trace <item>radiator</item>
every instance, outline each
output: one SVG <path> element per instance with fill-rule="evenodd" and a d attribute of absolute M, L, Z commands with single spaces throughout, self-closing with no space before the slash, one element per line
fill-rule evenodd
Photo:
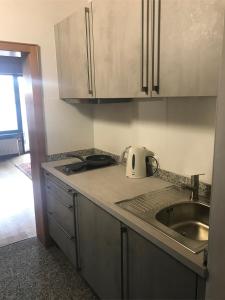
<path fill-rule="evenodd" d="M 0 156 L 3 156 L 15 154 L 19 154 L 20 153 L 19 148 L 18 140 L 17 138 L 14 138 L 10 139 L 0 140 Z"/>

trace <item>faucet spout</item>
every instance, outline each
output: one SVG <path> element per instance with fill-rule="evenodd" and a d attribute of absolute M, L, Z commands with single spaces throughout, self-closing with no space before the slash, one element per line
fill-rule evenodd
<path fill-rule="evenodd" d="M 199 176 L 200 174 L 196 175 L 192 175 L 191 178 L 191 189 L 192 191 L 190 199 L 193 201 L 195 201 L 199 200 Z"/>
<path fill-rule="evenodd" d="M 201 175 L 205 175 L 203 174 L 196 174 L 191 176 L 191 185 L 183 185 L 184 188 L 191 190 L 191 194 L 190 199 L 192 201 L 198 201 L 199 199 L 199 176 Z"/>

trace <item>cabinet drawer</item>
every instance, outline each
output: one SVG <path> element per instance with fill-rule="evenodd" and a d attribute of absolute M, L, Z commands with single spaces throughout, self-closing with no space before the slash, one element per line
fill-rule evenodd
<path fill-rule="evenodd" d="M 52 179 L 46 178 L 46 188 L 47 194 L 51 192 L 51 193 L 55 200 L 57 200 L 67 207 L 70 208 L 73 206 L 74 190 L 62 184 L 61 185 L 57 182 L 55 180 L 53 181 Z"/>
<path fill-rule="evenodd" d="M 50 213 L 64 229 L 68 234 L 74 237 L 75 236 L 74 221 L 74 206 L 66 206 L 62 204 L 62 201 L 59 201 L 54 195 L 51 190 L 48 190 L 46 194 L 47 202 L 47 207 L 48 213 Z"/>
<path fill-rule="evenodd" d="M 48 219 L 49 231 L 50 235 L 64 253 L 73 264 L 74 265 L 76 266 L 76 251 L 74 238 L 73 238 L 67 234 L 64 230 L 54 218 L 49 213 L 48 215 Z"/>
<path fill-rule="evenodd" d="M 53 175 L 49 173 L 46 170 L 45 175 L 45 180 L 50 180 L 50 181 L 55 183 L 55 184 L 63 189 L 68 190 L 66 189 L 70 189 L 72 188 L 65 183 Z"/>

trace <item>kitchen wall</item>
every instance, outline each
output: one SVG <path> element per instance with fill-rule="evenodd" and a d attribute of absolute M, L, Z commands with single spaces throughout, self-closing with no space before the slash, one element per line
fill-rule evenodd
<path fill-rule="evenodd" d="M 216 101 L 216 97 L 200 97 L 198 98 L 182 98 L 164 99 L 148 102 L 140 102 L 117 104 L 107 104 L 95 106 L 94 111 L 94 135 L 95 147 L 118 154 L 128 145 L 134 145 L 145 146 L 149 149 L 155 152 L 159 160 L 161 168 L 167 170 L 183 175 L 189 176 L 195 173 L 204 173 L 201 179 L 204 182 L 211 183 L 214 140 L 214 130 Z"/>
<path fill-rule="evenodd" d="M 45 121 L 47 136 L 47 150 L 48 154 L 69 151 L 77 149 L 93 147 L 93 132 L 92 109 L 90 106 L 71 106 L 59 100 L 56 61 L 56 57 L 54 35 L 54 29 L 53 25 L 72 13 L 75 9 L 76 1 L 72 0 L 1 0 L 0 37 L 0 41 L 7 41 L 37 44 L 41 47 L 41 57 L 43 80 L 44 103 L 45 115 Z"/>

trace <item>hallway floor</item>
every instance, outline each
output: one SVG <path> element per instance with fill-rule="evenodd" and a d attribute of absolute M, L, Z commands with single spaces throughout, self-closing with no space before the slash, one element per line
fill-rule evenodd
<path fill-rule="evenodd" d="M 32 181 L 22 172 L 13 164 L 23 162 L 29 161 L 29 154 L 25 155 L 8 160 L 0 161 L 0 247 L 6 245 L 22 240 L 27 238 L 36 236 L 33 193 L 32 185 Z"/>
<path fill-rule="evenodd" d="M 61 251 L 55 246 L 45 249 L 41 243 L 35 238 L 31 238 L 24 241 L 0 248 L 0 299 L 3 300 L 59 300 L 97 300 L 97 299 L 85 282 L 75 270 Z"/>

